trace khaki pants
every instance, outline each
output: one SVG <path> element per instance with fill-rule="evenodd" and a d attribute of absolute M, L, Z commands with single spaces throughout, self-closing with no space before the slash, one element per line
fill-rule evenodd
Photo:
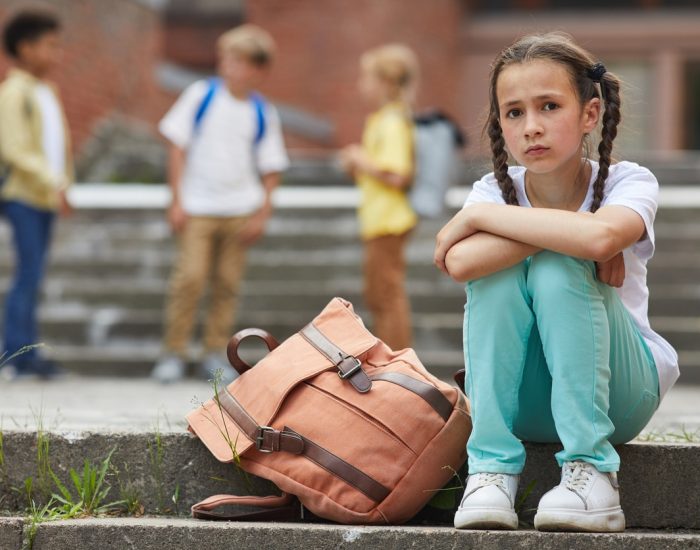
<path fill-rule="evenodd" d="M 178 242 L 178 257 L 171 279 L 166 310 L 164 346 L 167 352 L 184 356 L 191 337 L 198 303 L 208 279 L 211 287 L 209 308 L 204 327 L 204 346 L 207 352 L 224 353 L 232 328 L 240 283 L 244 269 L 246 249 L 239 241 L 239 232 L 249 218 L 245 217 L 222 218 L 210 217 L 190 217 Z"/>
<path fill-rule="evenodd" d="M 412 337 L 411 331 L 410 305 L 405 289 L 405 264 L 404 251 L 409 233 L 398 235 L 390 235 L 378 237 L 365 241 L 364 290 L 366 303 L 373 316 L 374 324 L 374 334 L 393 349 L 398 350 L 411 346 Z"/>

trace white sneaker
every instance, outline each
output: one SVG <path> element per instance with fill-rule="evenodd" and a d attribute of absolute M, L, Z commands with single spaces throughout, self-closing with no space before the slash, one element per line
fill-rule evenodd
<path fill-rule="evenodd" d="M 460 505 L 455 515 L 454 526 L 459 529 L 516 529 L 518 525 L 518 517 L 514 509 L 515 496 L 517 491 L 519 475 L 515 475 L 496 473 L 478 473 L 468 476 L 466 489 Z"/>
<path fill-rule="evenodd" d="M 564 462 L 560 484 L 548 492 L 541 498 L 534 520 L 536 529 L 548 531 L 622 532 L 625 528 L 625 517 L 620 505 L 619 490 L 616 473 L 599 472 L 592 464 L 582 461 Z"/>
<path fill-rule="evenodd" d="M 175 355 L 167 355 L 158 360 L 151 373 L 151 378 L 165 384 L 178 381 L 184 378 L 186 369 L 185 361 L 182 357 Z"/>
<path fill-rule="evenodd" d="M 227 358 L 222 354 L 214 352 L 210 352 L 205 357 L 199 367 L 199 375 L 204 378 L 209 379 L 213 379 L 217 377 L 217 373 L 221 373 L 218 381 L 223 388 L 228 385 L 239 376 L 239 373 L 232 367 Z"/>

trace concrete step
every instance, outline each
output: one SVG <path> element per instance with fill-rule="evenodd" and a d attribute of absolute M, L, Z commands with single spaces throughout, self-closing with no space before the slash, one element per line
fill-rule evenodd
<path fill-rule="evenodd" d="M 112 463 L 117 468 L 106 478 L 112 489 L 110 499 L 117 500 L 127 483 L 135 492 L 146 513 L 166 510 L 177 515 L 187 515 L 192 504 L 212 494 L 229 492 L 235 494 L 269 494 L 272 488 L 269 482 L 252 476 L 243 476 L 234 465 L 219 463 L 198 440 L 185 433 L 88 434 L 84 433 L 56 434 L 45 434 L 48 447 L 48 461 L 58 477 L 66 480 L 69 468 L 81 468 L 85 459 L 99 464 L 113 448 Z M 700 454 L 698 445 L 633 443 L 618 447 L 622 462 L 620 474 L 621 498 L 628 527 L 662 529 L 674 528 L 700 529 L 700 516 L 697 512 L 700 506 Z M 5 497 L 2 507 L 15 512 L 25 508 L 24 496 L 7 488 L 22 487 L 27 476 L 37 477 L 37 434 L 29 432 L 5 432 L 3 439 Z M 527 444 L 528 461 L 521 478 L 521 490 L 532 485 L 532 492 L 527 496 L 521 509 L 521 520 L 531 522 L 539 499 L 542 494 L 558 483 L 560 473 L 553 456 L 560 446 L 551 444 Z M 418 519 L 450 523 L 453 511 L 459 501 L 459 490 L 447 492 L 454 498 L 444 513 L 425 510 Z M 36 495 L 40 496 L 41 485 L 35 485 Z"/>
<path fill-rule="evenodd" d="M 160 279 L 142 279 L 137 281 L 121 278 L 105 278 L 98 280 L 84 276 L 78 278 L 61 280 L 54 278 L 46 281 L 43 291 L 43 305 L 52 311 L 90 311 L 96 314 L 101 310 L 107 309 L 120 311 L 126 309 L 136 312 L 163 309 L 168 288 L 168 282 Z M 339 279 L 320 279 L 300 281 L 256 281 L 246 277 L 240 291 L 240 311 L 252 311 L 276 309 L 280 311 L 297 311 L 301 309 L 321 309 L 333 295 L 341 295 L 356 304 L 362 304 L 362 281 L 358 276 Z M 465 298 L 463 287 L 443 277 L 436 281 L 409 280 L 406 287 L 415 313 L 462 312 Z M 700 315 L 700 284 L 672 284 L 658 283 L 651 286 L 650 315 L 689 317 Z M 4 295 L 11 282 L 8 278 L 0 279 L 0 300 Z"/>
<path fill-rule="evenodd" d="M 161 352 L 160 342 L 156 340 L 118 340 L 102 346 L 94 346 L 55 344 L 48 345 L 43 352 L 48 356 L 60 362 L 66 369 L 77 374 L 89 376 L 143 377 L 148 375 Z M 439 349 L 416 349 L 421 360 L 428 370 L 441 378 L 450 379 L 456 370 L 464 368 L 464 359 L 460 346 L 445 346 Z M 679 354 L 679 361 L 681 368 L 680 384 L 700 384 L 700 351 L 680 349 Z M 193 368 L 201 354 L 201 348 L 192 345 L 189 349 L 189 357 Z M 252 354 L 249 362 L 254 361 Z"/>
<path fill-rule="evenodd" d="M 115 519 L 86 519 L 41 523 L 33 540 L 33 550 L 93 550 L 97 548 L 137 548 L 141 550 L 189 550 L 195 547 L 200 550 L 217 550 L 224 548 L 251 550 L 284 548 L 295 550 L 314 548 L 314 550 L 361 549 L 403 550 L 407 548 L 429 548 L 433 550 L 451 550 L 455 548 L 487 550 L 500 550 L 508 548 L 537 548 L 543 550 L 579 549 L 622 550 L 683 550 L 700 547 L 700 534 L 692 531 L 673 531 L 631 530 L 616 534 L 547 533 L 528 530 L 509 532 L 487 531 L 460 531 L 447 527 L 401 526 L 397 527 L 343 526 L 312 523 L 232 523 L 144 517 Z M 30 529 L 16 519 L 0 519 L 0 545 L 4 548 L 20 548 L 22 539 Z"/>
<path fill-rule="evenodd" d="M 42 334 L 46 341 L 56 344 L 108 345 L 114 341 L 159 339 L 163 332 L 163 313 L 161 309 L 133 311 L 127 309 L 107 308 L 79 311 L 72 311 L 68 308 L 61 308 L 40 315 Z M 462 346 L 462 333 L 463 315 L 458 301 L 448 307 L 455 313 L 438 313 L 415 310 L 412 316 L 414 344 L 417 349 L 429 349 L 445 344 L 458 348 Z M 236 330 L 251 327 L 263 328 L 282 341 L 296 332 L 317 314 L 329 300 L 325 300 L 312 309 L 257 309 L 242 306 L 235 325 Z M 700 350 L 700 339 L 696 338 L 700 330 L 700 319 L 693 317 L 650 317 L 651 325 L 679 350 Z M 370 320 L 369 316 L 361 305 L 355 310 L 364 318 Z M 314 304 L 306 304 L 311 308 Z"/>
<path fill-rule="evenodd" d="M 301 280 L 362 278 L 362 254 L 359 248 L 320 250 L 303 254 L 291 250 L 284 254 L 266 251 L 250 252 L 245 278 L 251 280 L 278 281 Z M 136 286 L 141 278 L 167 281 L 171 271 L 174 256 L 167 252 L 153 253 L 134 251 L 126 251 L 108 256 L 86 255 L 62 255 L 50 263 L 46 279 L 63 280 L 89 276 L 99 278 L 131 278 Z M 660 255 L 649 268 L 648 279 L 649 284 L 696 284 L 700 273 L 700 256 L 683 253 Z M 432 254 L 411 249 L 407 258 L 408 269 L 407 274 L 409 280 L 423 280 L 438 281 L 444 277 L 431 263 Z M 14 264 L 11 258 L 0 259 L 0 273 L 12 274 Z"/>
<path fill-rule="evenodd" d="M 149 375 L 162 350 L 159 340 L 117 340 L 103 346 L 64 344 L 52 344 L 43 349 L 42 354 L 57 361 L 67 370 L 75 374 L 87 376 L 144 377 Z M 424 349 L 416 348 L 421 360 L 428 370 L 440 378 L 450 379 L 457 370 L 464 368 L 464 360 L 461 348 L 445 345 L 439 348 Z M 188 349 L 190 360 L 188 373 L 193 374 L 201 354 L 201 348 L 196 344 Z M 253 363 L 263 355 L 263 349 L 247 351 L 243 356 L 249 363 Z"/>

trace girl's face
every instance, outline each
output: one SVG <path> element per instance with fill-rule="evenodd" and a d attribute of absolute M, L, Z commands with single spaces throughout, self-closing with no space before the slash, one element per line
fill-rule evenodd
<path fill-rule="evenodd" d="M 358 89 L 363 100 L 371 107 L 379 107 L 390 99 L 390 85 L 376 75 L 376 73 L 368 68 L 361 68 L 360 75 L 358 82 Z"/>
<path fill-rule="evenodd" d="M 508 66 L 499 75 L 496 87 L 500 113 L 500 121 L 506 146 L 510 154 L 518 163 L 534 173 L 546 174 L 580 162 L 583 136 L 595 129 L 600 112 L 600 101 L 595 97 L 582 106 L 575 90 L 569 73 L 563 64 L 548 60 L 534 60 Z"/>

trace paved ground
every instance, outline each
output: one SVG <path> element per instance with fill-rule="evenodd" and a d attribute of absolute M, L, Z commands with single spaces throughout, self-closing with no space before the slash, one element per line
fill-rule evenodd
<path fill-rule="evenodd" d="M 138 432 L 152 431 L 157 426 L 161 432 L 179 432 L 185 428 L 184 416 L 187 412 L 212 396 L 212 388 L 206 381 L 190 380 L 168 386 L 156 384 L 147 379 L 93 378 L 70 377 L 59 381 L 48 382 L 24 381 L 0 384 L 0 427 L 4 430 L 34 430 L 40 417 L 45 429 L 56 432 L 91 431 Z M 671 390 L 642 436 L 645 440 L 673 442 L 689 440 L 700 443 L 700 386 L 677 386 Z"/>

